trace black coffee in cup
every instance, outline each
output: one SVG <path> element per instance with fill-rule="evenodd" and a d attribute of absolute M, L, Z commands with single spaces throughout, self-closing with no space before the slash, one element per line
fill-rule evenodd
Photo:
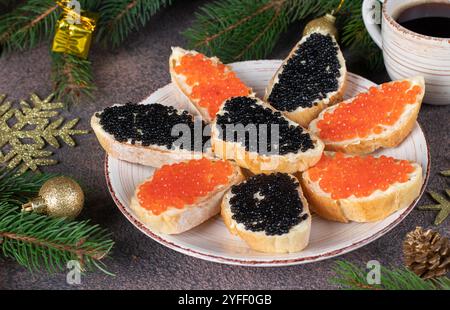
<path fill-rule="evenodd" d="M 443 38 L 450 38 L 450 2 L 446 3 L 423 3 L 407 8 L 400 13 L 396 19 L 399 24 L 408 29 L 416 33 L 428 36 Z"/>

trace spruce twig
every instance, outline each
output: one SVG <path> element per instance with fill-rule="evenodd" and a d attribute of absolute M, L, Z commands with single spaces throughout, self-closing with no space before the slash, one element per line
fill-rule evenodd
<path fill-rule="evenodd" d="M 216 55 L 226 62 L 247 59 L 257 59 L 265 57 L 272 51 L 281 34 L 294 22 L 310 20 L 330 12 L 339 5 L 340 0 L 219 0 L 201 7 L 192 26 L 183 33 L 189 41 L 189 47 L 211 55 Z M 346 25 L 342 28 L 344 45 L 361 54 L 368 55 L 373 67 L 378 67 L 381 63 L 380 51 L 371 40 L 362 22 L 361 3 L 356 1 L 346 1 L 338 16 L 338 24 Z"/>
<path fill-rule="evenodd" d="M 172 4 L 173 0 L 116 0 L 114 1 L 103 1 L 100 7 L 100 19 L 96 36 L 98 40 L 115 48 L 121 44 L 131 32 L 135 31 L 147 24 L 151 17 L 163 8 Z"/>
<path fill-rule="evenodd" d="M 0 169 L 0 201 L 11 204 L 20 205 L 28 201 L 28 199 L 34 196 L 45 182 L 51 178 L 57 176 L 54 174 L 41 174 L 26 172 L 21 175 L 18 175 L 16 170 L 9 170 L 4 167 Z"/>
<path fill-rule="evenodd" d="M 78 103 L 84 95 L 89 98 L 93 98 L 93 93 L 96 89 L 93 79 L 91 64 L 89 60 L 82 59 L 72 55 L 51 52 L 52 60 L 52 77 L 56 98 L 57 100 L 61 100 L 67 103 Z"/>
<path fill-rule="evenodd" d="M 4 52 L 9 52 L 13 50 L 23 50 L 32 48 L 44 39 L 48 39 L 53 37 L 55 27 L 57 18 L 57 13 L 58 5 L 52 0 L 28 0 L 7 14 L 0 16 L 0 46 L 2 46 Z"/>
<path fill-rule="evenodd" d="M 425 280 L 416 275 L 415 273 L 405 268 L 400 268 L 392 269 L 381 267 L 381 284 L 367 284 L 367 272 L 366 270 L 346 261 L 338 261 L 334 269 L 335 273 L 334 277 L 330 279 L 331 283 L 339 286 L 342 288 L 352 290 L 450 290 L 450 279 L 447 277 L 443 277 L 431 280 Z"/>
<path fill-rule="evenodd" d="M 345 19 L 345 24 L 342 28 L 342 41 L 344 46 L 346 46 L 353 51 L 356 56 L 363 57 L 367 62 L 369 68 L 377 70 L 383 66 L 383 55 L 377 45 L 375 44 L 367 31 L 363 21 L 361 5 L 353 0 L 351 6 L 348 10 L 348 15 Z"/>
<path fill-rule="evenodd" d="M 65 270 L 67 262 L 71 260 L 77 260 L 82 266 L 83 270 L 90 270 L 96 267 L 104 271 L 104 265 L 102 261 L 108 254 L 113 246 L 113 242 L 108 233 L 97 225 L 91 225 L 89 221 L 69 222 L 64 219 L 50 217 L 33 213 L 21 213 L 15 208 L 5 202 L 0 202 L 0 249 L 5 257 L 12 258 L 22 265 L 32 270 L 40 270 L 44 268 L 49 272 L 53 272 Z"/>
<path fill-rule="evenodd" d="M 11 171 L 6 171 L 3 167 L 0 171 L 0 253 L 5 257 L 14 259 L 20 264 L 32 270 L 40 270 L 44 269 L 50 272 L 65 270 L 67 262 L 71 260 L 77 260 L 82 266 L 84 270 L 90 270 L 95 267 L 108 274 L 102 261 L 109 253 L 114 243 L 110 238 L 110 233 L 96 225 L 92 225 L 89 221 L 70 222 L 62 218 L 55 218 L 35 213 L 20 213 L 20 206 L 30 198 L 36 196 L 41 186 L 49 179 L 56 175 L 50 174 L 35 174 L 30 172 L 18 175 Z"/>

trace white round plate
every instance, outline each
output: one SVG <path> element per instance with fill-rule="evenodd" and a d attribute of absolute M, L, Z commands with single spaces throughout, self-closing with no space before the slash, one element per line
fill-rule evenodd
<path fill-rule="evenodd" d="M 185 233 L 178 235 L 166 235 L 153 232 L 151 228 L 147 227 L 137 218 L 129 207 L 129 203 L 137 185 L 152 175 L 155 169 L 118 160 L 107 156 L 105 162 L 105 173 L 110 192 L 120 210 L 130 222 L 145 234 L 160 243 L 172 249 L 191 256 L 211 261 L 235 265 L 258 266 L 283 266 L 314 262 L 337 256 L 364 246 L 380 237 L 396 226 L 412 211 L 419 198 L 407 208 L 393 214 L 384 220 L 374 223 L 353 223 L 345 224 L 326 221 L 313 214 L 311 235 L 308 247 L 303 252 L 288 254 L 269 254 L 257 252 L 249 249 L 243 241 L 229 233 L 220 217 L 216 216 L 205 223 Z M 423 132 L 418 124 L 410 135 L 398 148 L 385 150 L 378 153 L 401 159 L 411 160 L 421 164 L 423 168 L 425 181 L 421 191 L 422 196 L 429 174 L 429 153 Z M 251 61 L 235 63 L 231 66 L 238 76 L 260 96 L 264 93 L 265 88 L 275 72 L 282 63 L 277 60 L 266 60 L 264 61 Z M 148 104 L 156 102 L 177 107 L 195 112 L 186 100 L 180 96 L 175 87 L 170 84 L 158 90 L 141 103 Z M 349 74 L 346 97 L 352 97 L 359 93 L 364 91 L 375 84 L 357 75 Z"/>

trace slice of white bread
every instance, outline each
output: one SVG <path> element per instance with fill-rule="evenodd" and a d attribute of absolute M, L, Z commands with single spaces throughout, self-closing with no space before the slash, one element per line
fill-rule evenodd
<path fill-rule="evenodd" d="M 346 63 L 342 53 L 336 40 L 333 35 L 330 35 L 333 41 L 338 48 L 337 57 L 341 66 L 340 71 L 340 76 L 338 79 L 338 90 L 326 94 L 324 99 L 315 101 L 311 108 L 298 107 L 295 111 L 282 111 L 285 116 L 302 126 L 307 128 L 311 121 L 315 119 L 319 114 L 322 111 L 326 108 L 338 102 L 342 101 L 347 85 L 347 74 Z M 307 40 L 315 33 L 319 33 L 325 35 L 329 35 L 324 29 L 316 29 L 315 31 L 303 37 L 292 50 L 288 56 L 283 62 L 281 66 L 270 81 L 265 93 L 264 101 L 269 102 L 269 98 L 275 85 L 279 82 L 279 76 L 283 73 L 285 65 L 296 53 L 303 43 Z"/>
<path fill-rule="evenodd" d="M 425 82 L 423 77 L 416 77 L 406 80 L 412 83 L 411 88 L 417 85 L 423 90 L 421 92 L 416 98 L 415 102 L 407 105 L 398 121 L 393 126 L 383 126 L 383 131 L 379 134 L 372 134 L 364 138 L 358 138 L 342 141 L 330 141 L 321 137 L 318 123 L 324 118 L 326 113 L 333 113 L 339 106 L 352 103 L 353 99 L 350 99 L 328 108 L 321 113 L 317 119 L 310 123 L 309 130 L 321 138 L 325 145 L 327 151 L 345 152 L 351 154 L 369 154 L 380 148 L 390 148 L 398 146 L 408 136 L 415 126 L 425 92 Z"/>
<path fill-rule="evenodd" d="M 91 117 L 91 126 L 100 144 L 107 153 L 111 156 L 118 159 L 129 162 L 157 168 L 166 165 L 193 159 L 198 159 L 203 157 L 210 158 L 214 158 L 211 148 L 204 149 L 204 152 L 199 152 L 182 149 L 178 147 L 172 150 L 166 147 L 157 145 L 143 146 L 138 143 L 133 144 L 128 141 L 126 142 L 120 142 L 115 139 L 114 136 L 104 130 L 100 123 L 100 119 L 96 116 L 98 112 Z"/>
<path fill-rule="evenodd" d="M 393 183 L 386 191 L 378 190 L 366 197 L 356 197 L 353 195 L 345 199 L 333 199 L 330 194 L 324 191 L 319 184 L 320 180 L 313 182 L 310 177 L 309 170 L 303 173 L 301 182 L 304 193 L 310 205 L 311 210 L 326 219 L 334 221 L 347 223 L 351 221 L 358 222 L 374 222 L 384 219 L 393 213 L 399 210 L 407 207 L 419 196 L 423 182 L 422 169 L 420 165 L 416 163 L 410 163 L 414 166 L 414 171 L 408 175 L 410 179 L 404 183 Z M 336 153 L 329 152 L 324 153 L 329 156 L 334 156 Z M 353 155 L 345 155 L 349 157 Z"/>
<path fill-rule="evenodd" d="M 181 58 L 186 55 L 195 55 L 200 54 L 196 51 L 190 50 L 190 51 L 183 49 L 179 47 L 172 47 L 172 53 L 169 60 L 169 65 L 172 82 L 177 88 L 193 106 L 197 110 L 204 120 L 206 122 L 210 123 L 213 119 L 210 115 L 207 108 L 203 107 L 198 104 L 200 100 L 191 98 L 192 89 L 193 88 L 186 83 L 186 77 L 175 72 L 174 68 L 181 63 Z M 208 59 L 210 59 L 213 63 L 218 64 L 222 64 L 220 60 L 216 57 L 212 57 Z M 226 66 L 226 71 L 232 71 L 230 67 Z M 254 95 L 252 90 L 249 95 Z"/>
<path fill-rule="evenodd" d="M 157 232 L 167 234 L 179 234 L 187 231 L 201 224 L 216 215 L 220 213 L 220 207 L 221 201 L 226 191 L 233 185 L 241 182 L 244 178 L 239 167 L 233 164 L 233 172 L 230 176 L 227 184 L 219 186 L 205 196 L 198 199 L 196 203 L 191 205 L 187 205 L 180 209 L 172 207 L 161 213 L 156 216 L 152 211 L 142 207 L 137 197 L 138 190 L 140 185 L 137 188 L 134 196 L 132 197 L 130 206 L 138 218 L 147 226 Z"/>
<path fill-rule="evenodd" d="M 257 232 L 246 229 L 245 224 L 237 223 L 233 218 L 233 214 L 231 209 L 230 200 L 234 195 L 231 190 L 224 196 L 221 207 L 221 215 L 228 229 L 233 235 L 237 235 L 247 243 L 250 248 L 257 251 L 269 253 L 293 253 L 302 251 L 308 245 L 311 227 L 311 216 L 309 212 L 308 201 L 304 198 L 300 184 L 298 187 L 298 194 L 303 206 L 303 210 L 300 216 L 307 216 L 307 218 L 302 220 L 300 223 L 290 228 L 289 232 L 281 235 L 267 235 L 265 231 L 257 231 Z M 290 176 L 295 182 L 299 182 L 293 175 Z M 283 205 L 283 201 L 279 201 L 281 207 Z"/>
<path fill-rule="evenodd" d="M 211 142 L 214 154 L 218 157 L 227 160 L 234 160 L 240 166 L 249 170 L 255 174 L 265 173 L 268 174 L 275 172 L 288 173 L 294 173 L 305 170 L 317 163 L 320 159 L 324 149 L 324 145 L 315 135 L 310 135 L 315 147 L 304 152 L 300 150 L 296 153 L 289 153 L 285 155 L 275 154 L 270 155 L 247 151 L 246 147 L 242 144 L 238 142 L 232 142 L 220 139 L 220 130 L 217 125 L 217 117 L 211 127 Z M 278 112 L 267 104 L 257 98 L 249 97 L 257 101 L 257 104 L 272 111 L 274 113 Z M 300 127 L 298 124 L 286 118 L 284 118 L 289 124 L 296 127 Z M 224 108 L 226 101 L 217 115 L 222 115 L 225 113 Z M 302 127 L 304 134 L 309 132 Z"/>

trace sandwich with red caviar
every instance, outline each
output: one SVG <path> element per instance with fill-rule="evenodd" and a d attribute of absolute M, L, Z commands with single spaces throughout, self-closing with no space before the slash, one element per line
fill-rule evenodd
<path fill-rule="evenodd" d="M 384 156 L 378 157 L 369 156 L 365 157 L 338 153 L 326 152 L 321 160 L 315 167 L 311 168 L 302 174 L 302 187 L 312 210 L 325 219 L 341 222 L 372 222 L 384 219 L 393 213 L 410 205 L 419 195 L 423 182 L 422 169 L 419 164 Z"/>
<path fill-rule="evenodd" d="M 425 92 L 425 84 L 423 76 L 409 79 L 382 84 L 381 86 L 370 88 L 368 92 L 360 94 L 353 98 L 331 107 L 323 111 L 316 120 L 311 123 L 309 129 L 323 141 L 328 151 L 336 151 L 354 154 L 368 154 L 380 148 L 389 148 L 398 146 L 410 133 L 415 125 Z"/>
<path fill-rule="evenodd" d="M 229 66 L 222 64 L 219 59 L 215 57 L 209 58 L 202 54 L 195 51 L 188 51 L 178 47 L 173 47 L 169 62 L 172 81 L 194 106 L 206 122 L 211 122 L 215 117 L 220 107 L 225 100 L 233 97 L 254 95 L 252 89 L 246 86 L 236 75 Z"/>
<path fill-rule="evenodd" d="M 311 216 L 309 212 L 308 203 L 304 197 L 298 179 L 292 175 L 279 173 L 268 175 L 256 175 L 241 183 L 233 186 L 223 199 L 221 210 L 221 214 L 227 227 L 231 233 L 238 236 L 246 242 L 249 247 L 257 251 L 271 253 L 292 253 L 301 251 L 308 245 L 311 227 Z"/>
<path fill-rule="evenodd" d="M 243 178 L 240 168 L 230 162 L 224 161 L 214 161 L 203 158 L 203 159 L 168 165 L 156 170 L 152 176 L 137 187 L 131 202 L 131 208 L 140 220 L 152 229 L 158 232 L 168 234 L 180 234 L 197 226 L 219 213 L 221 201 L 225 193 L 231 186 L 240 182 Z"/>

